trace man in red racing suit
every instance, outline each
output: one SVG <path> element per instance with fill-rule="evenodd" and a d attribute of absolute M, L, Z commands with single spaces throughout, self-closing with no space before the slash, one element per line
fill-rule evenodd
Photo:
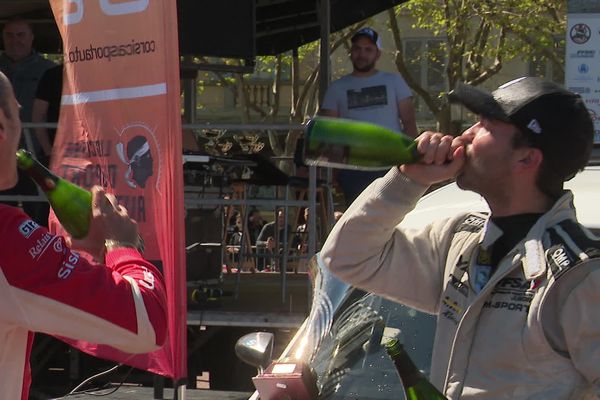
<path fill-rule="evenodd" d="M 166 334 L 166 306 L 164 282 L 160 272 L 150 263 L 144 260 L 134 245 L 138 236 L 137 224 L 128 215 L 126 210 L 118 205 L 114 197 L 96 186 L 92 191 L 92 218 L 88 235 L 82 242 L 73 242 L 73 247 L 86 251 L 96 259 L 105 261 L 105 265 L 91 262 L 72 249 L 68 238 L 53 235 L 17 208 L 0 204 L 0 236 L 3 242 L 0 252 L 0 377 L 1 398 L 27 400 L 31 378 L 28 361 L 34 332 L 41 332 L 62 337 L 109 345 L 128 353 L 142 353 L 156 350 L 164 343 Z M 21 132 L 18 105 L 9 81 L 0 72 L 0 159 L 4 160 L 0 167 L 0 190 L 13 187 L 17 180 L 15 155 Z"/>

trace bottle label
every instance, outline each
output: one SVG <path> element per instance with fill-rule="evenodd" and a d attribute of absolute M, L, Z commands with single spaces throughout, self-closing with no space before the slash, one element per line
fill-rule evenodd
<path fill-rule="evenodd" d="M 315 148 L 306 148 L 304 154 L 304 164 L 311 166 L 368 171 L 373 171 L 386 170 L 390 168 L 392 164 L 388 165 L 380 165 L 376 162 L 372 165 L 366 165 L 369 161 L 362 159 L 357 159 L 352 157 L 350 147 L 345 145 L 326 143 L 321 143 Z"/>
<path fill-rule="evenodd" d="M 305 155 L 306 160 L 313 162 L 318 165 L 334 164 L 338 164 L 344 165 L 348 163 L 350 150 L 349 146 L 320 142 L 315 148 L 307 147 Z"/>

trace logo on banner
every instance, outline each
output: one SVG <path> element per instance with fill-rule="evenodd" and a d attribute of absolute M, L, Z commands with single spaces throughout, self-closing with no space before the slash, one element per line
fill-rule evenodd
<path fill-rule="evenodd" d="M 126 183 L 132 188 L 140 187 L 145 188 L 147 180 L 153 175 L 153 160 L 149 144 L 146 138 L 142 136 L 136 136 L 127 142 L 126 146 L 120 142 L 116 145 L 117 153 L 120 159 L 128 168 L 125 177 Z"/>
<path fill-rule="evenodd" d="M 100 9 L 106 16 L 123 15 L 144 12 L 149 5 L 149 0 L 132 0 L 124 2 L 119 2 L 113 3 L 109 0 L 99 0 Z M 80 23 L 84 16 L 84 11 L 83 0 L 64 0 L 63 5 L 64 12 L 63 17 L 63 21 L 64 25 L 70 25 Z"/>
<path fill-rule="evenodd" d="M 153 130 L 143 123 L 129 124 L 119 132 L 120 140 L 116 145 L 116 151 L 118 156 L 121 161 L 127 168 L 124 177 L 126 184 L 131 188 L 145 188 L 150 178 L 153 177 L 155 169 L 153 153 L 153 148 L 157 149 L 156 141 Z M 158 190 L 158 177 L 156 180 L 156 187 Z M 157 168 L 160 176 L 160 164 Z"/>
<path fill-rule="evenodd" d="M 587 74 L 589 71 L 589 66 L 586 64 L 584 63 L 579 65 L 578 70 L 580 74 Z"/>
<path fill-rule="evenodd" d="M 570 31 L 570 37 L 572 41 L 577 44 L 584 44 L 590 39 L 591 35 L 591 29 L 587 24 L 581 23 L 573 25 Z"/>

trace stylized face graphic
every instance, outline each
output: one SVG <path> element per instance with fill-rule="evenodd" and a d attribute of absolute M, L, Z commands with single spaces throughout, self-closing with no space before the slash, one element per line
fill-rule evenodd
<path fill-rule="evenodd" d="M 117 152 L 122 162 L 128 166 L 125 176 L 126 183 L 132 188 L 140 187 L 145 188 L 147 180 L 153 175 L 153 160 L 149 143 L 144 136 L 139 135 L 132 138 L 127 144 L 126 155 L 124 149 L 122 142 L 117 145 Z"/>

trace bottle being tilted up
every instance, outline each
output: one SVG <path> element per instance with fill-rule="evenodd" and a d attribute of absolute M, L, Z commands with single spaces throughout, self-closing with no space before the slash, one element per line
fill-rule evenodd
<path fill-rule="evenodd" d="M 86 236 L 89 229 L 91 214 L 91 206 L 92 196 L 90 192 L 56 175 L 50 171 L 32 156 L 31 152 L 23 149 L 19 149 L 16 154 L 18 167 L 27 173 L 32 180 L 40 187 L 46 196 L 57 218 L 65 230 L 71 234 L 73 238 L 80 239 Z"/>
<path fill-rule="evenodd" d="M 403 385 L 405 396 L 407 400 L 447 400 L 447 398 L 434 387 L 420 370 L 416 366 L 408 354 L 404 349 L 403 345 L 397 339 L 393 339 L 385 343 L 385 348 L 395 365 Z"/>
<path fill-rule="evenodd" d="M 308 122 L 304 143 L 304 164 L 311 165 L 346 169 L 367 170 L 384 170 L 394 166 L 418 161 L 420 157 L 414 139 L 402 133 L 396 132 L 379 125 L 366 122 L 339 118 L 317 117 Z"/>

